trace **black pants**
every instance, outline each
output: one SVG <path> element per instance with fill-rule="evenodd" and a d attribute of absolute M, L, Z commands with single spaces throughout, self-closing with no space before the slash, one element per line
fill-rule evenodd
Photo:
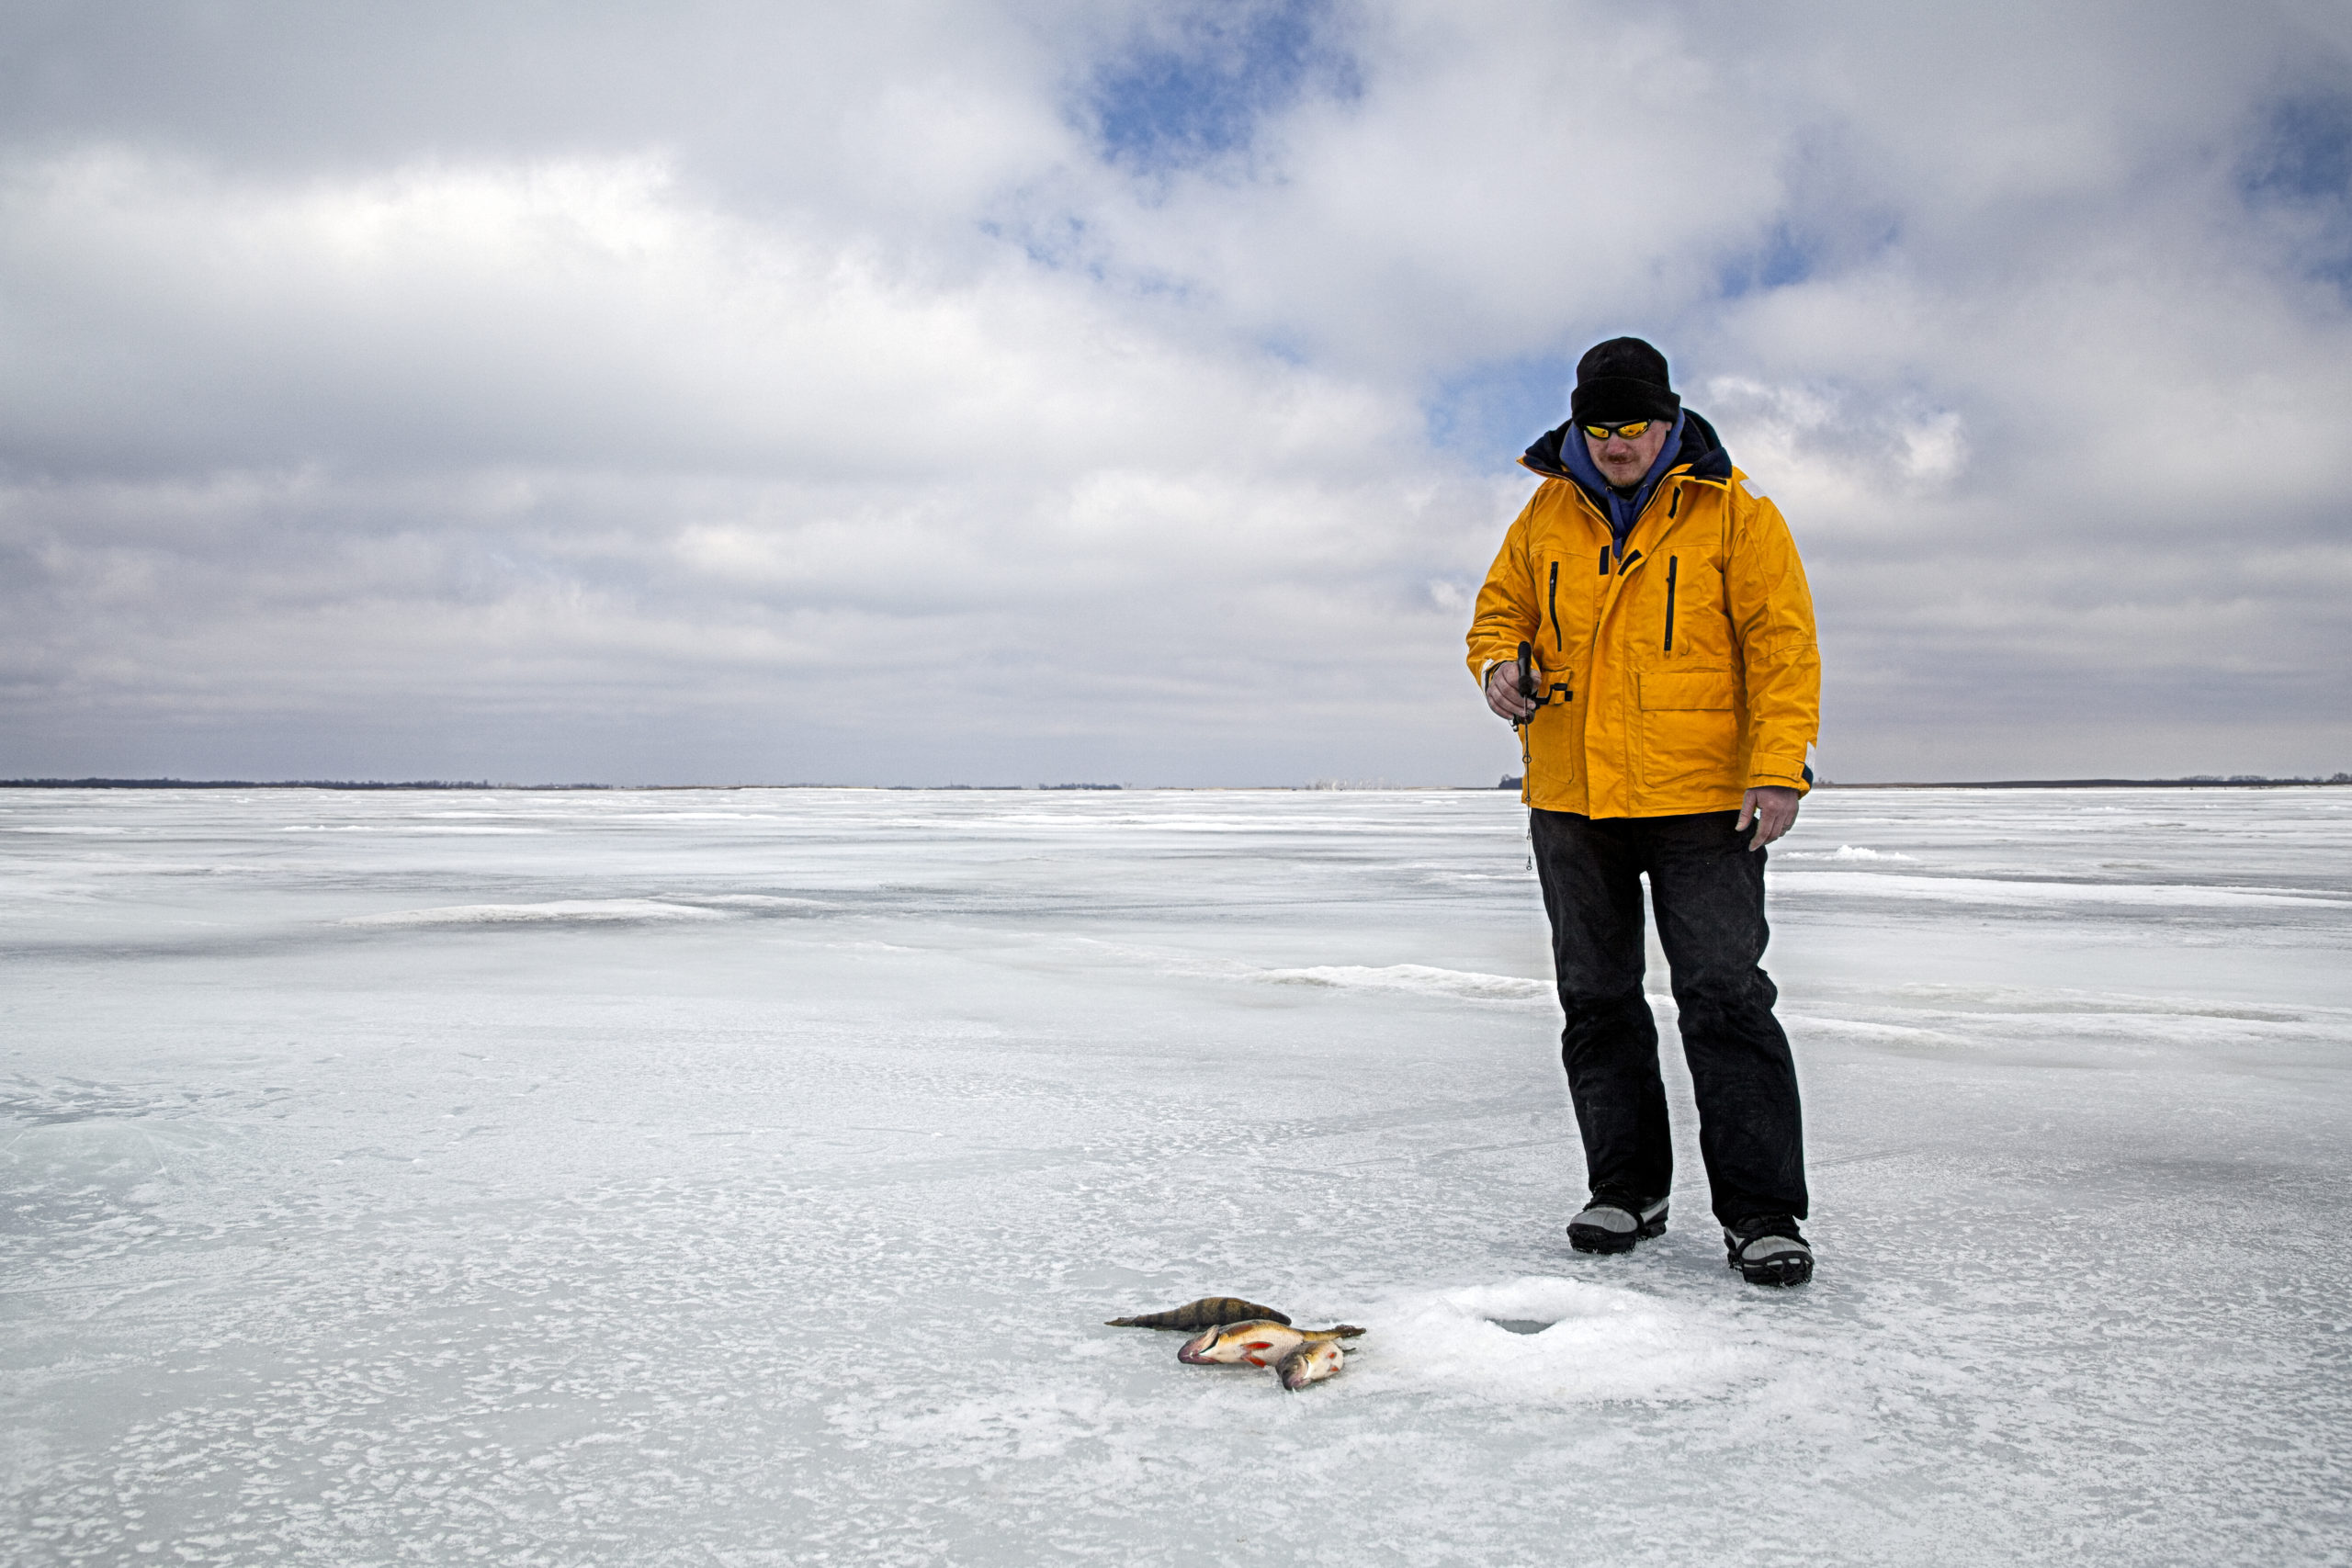
<path fill-rule="evenodd" d="M 1672 1185 L 1672 1150 L 1654 1017 L 1644 994 L 1645 942 L 1640 876 L 1648 875 L 1700 1117 L 1702 1147 L 1715 1216 L 1726 1224 L 1766 1214 L 1806 1217 L 1800 1101 L 1792 1053 L 1772 1010 L 1778 992 L 1758 964 L 1769 937 L 1764 904 L 1764 852 L 1748 850 L 1733 811 L 1648 818 L 1600 818 L 1533 809 L 1532 843 L 1553 932 L 1558 994 L 1566 1013 L 1563 1055 L 1594 1193 L 1630 1199 L 1665 1197 Z"/>

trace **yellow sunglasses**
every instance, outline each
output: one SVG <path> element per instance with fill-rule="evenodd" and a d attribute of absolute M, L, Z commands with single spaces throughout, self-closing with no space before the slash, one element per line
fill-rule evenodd
<path fill-rule="evenodd" d="M 1639 439 L 1657 422 L 1652 420 L 1639 420 L 1612 425 L 1595 423 L 1583 424 L 1581 428 L 1593 440 L 1605 441 L 1614 436 L 1629 440 Z"/>

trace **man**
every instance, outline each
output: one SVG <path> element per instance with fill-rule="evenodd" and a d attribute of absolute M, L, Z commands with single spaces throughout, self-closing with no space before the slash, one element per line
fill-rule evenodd
<path fill-rule="evenodd" d="M 1629 336 L 1599 344 L 1580 359 L 1568 423 L 1541 437 L 1520 460 L 1544 480 L 1510 529 L 1477 600 L 1467 659 L 1493 712 L 1521 726 L 1533 850 L 1552 931 L 1566 1074 L 1586 1153 L 1590 1201 L 1567 1229 L 1578 1251 L 1619 1253 L 1665 1231 L 1673 1158 L 1654 1019 L 1642 987 L 1645 942 L 1640 878 L 1647 874 L 1701 1120 L 1701 1150 L 1731 1265 L 1756 1284 L 1803 1284 L 1815 1261 L 1797 1223 L 1808 1215 L 1798 1091 L 1790 1047 L 1771 1010 L 1778 993 L 1765 973 L 1764 847 L 1786 831 L 1813 777 L 1804 759 L 1817 732 L 1819 668 L 1809 590 L 1787 525 L 1771 502 L 1750 492 L 1706 420 L 1682 408 L 1658 350 Z"/>

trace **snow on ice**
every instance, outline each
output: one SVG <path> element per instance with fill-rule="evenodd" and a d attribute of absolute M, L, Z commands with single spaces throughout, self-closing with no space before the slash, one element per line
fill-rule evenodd
<path fill-rule="evenodd" d="M 1775 858 L 1773 969 L 1806 1089 L 1820 1278 L 1794 1292 L 1749 1289 L 1724 1268 L 1672 1051 L 1682 1163 L 1670 1231 L 1627 1258 L 1579 1258 L 1561 1232 L 1583 1195 L 1521 809 L 1501 793 L 11 793 L 0 796 L 0 1187 L 6 1187 L 0 1556 L 11 1563 L 695 1563 L 2344 1562 L 2352 1435 L 2352 791 L 1820 792 Z M 1101 1324 L 1215 1292 L 1369 1327 L 1339 1379 L 1292 1395 L 1261 1372 L 1179 1367 L 1175 1337 Z"/>

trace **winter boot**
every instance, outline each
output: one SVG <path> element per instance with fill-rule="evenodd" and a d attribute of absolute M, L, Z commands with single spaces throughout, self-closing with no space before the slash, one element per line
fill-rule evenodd
<path fill-rule="evenodd" d="M 1632 1251 L 1637 1240 L 1657 1237 L 1667 1229 L 1668 1198 L 1643 1201 L 1616 1195 L 1595 1194 L 1591 1202 L 1568 1224 L 1567 1234 L 1573 1247 L 1579 1252 L 1610 1254 Z"/>
<path fill-rule="evenodd" d="M 1749 1283 L 1767 1285 L 1794 1285 L 1807 1282 L 1813 1275 L 1814 1255 L 1793 1219 L 1784 1214 L 1755 1216 L 1724 1231 L 1730 1268 L 1737 1269 Z"/>

